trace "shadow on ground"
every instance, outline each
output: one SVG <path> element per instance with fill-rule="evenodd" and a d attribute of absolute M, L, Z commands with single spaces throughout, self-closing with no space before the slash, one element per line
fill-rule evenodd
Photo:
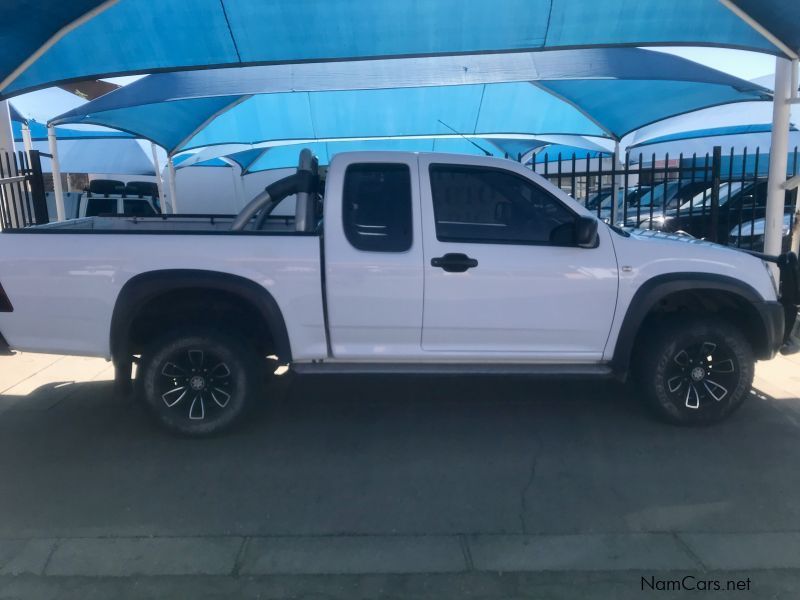
<path fill-rule="evenodd" d="M 565 533 L 661 531 L 739 532 L 795 530 L 800 519 L 800 486 L 797 401 L 777 401 L 756 394 L 730 421 L 716 427 L 685 429 L 655 423 L 643 412 L 632 389 L 609 382 L 564 381 L 487 377 L 286 377 L 272 385 L 270 397 L 239 431 L 224 437 L 204 440 L 175 439 L 157 430 L 137 403 L 113 398 L 110 382 L 48 385 L 23 398 L 0 395 L 0 477 L 5 489 L 0 498 L 0 537 L 139 535 L 260 535 Z"/>

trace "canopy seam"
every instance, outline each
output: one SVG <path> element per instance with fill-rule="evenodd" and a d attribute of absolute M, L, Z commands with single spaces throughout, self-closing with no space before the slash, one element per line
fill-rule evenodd
<path fill-rule="evenodd" d="M 551 23 L 551 19 L 553 7 L 553 0 L 549 0 L 549 6 L 547 19 L 545 29 L 545 33 L 543 42 L 542 47 L 547 48 L 547 42 Z"/>
<path fill-rule="evenodd" d="M 225 5 L 224 0 L 220 0 L 220 5 L 222 10 L 232 43 L 237 56 L 238 64 L 243 62 L 241 57 L 235 37 L 233 33 L 227 12 Z"/>

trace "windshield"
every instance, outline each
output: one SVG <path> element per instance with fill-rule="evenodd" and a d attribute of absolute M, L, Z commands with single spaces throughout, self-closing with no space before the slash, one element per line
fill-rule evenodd
<path fill-rule="evenodd" d="M 694 196 L 691 200 L 680 205 L 680 211 L 700 209 L 704 207 L 709 208 L 711 203 L 711 187 L 708 187 Z M 742 189 L 742 182 L 734 182 L 732 183 L 726 182 L 719 185 L 719 205 L 721 206 L 727 203 L 732 195 L 739 193 Z"/>

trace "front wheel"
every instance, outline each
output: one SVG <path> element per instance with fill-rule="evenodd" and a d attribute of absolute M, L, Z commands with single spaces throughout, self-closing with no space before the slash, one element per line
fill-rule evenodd
<path fill-rule="evenodd" d="M 174 433 L 196 437 L 212 435 L 226 430 L 242 418 L 258 393 L 260 377 L 256 352 L 245 343 L 226 334 L 212 330 L 191 330 L 172 331 L 153 343 L 142 355 L 140 379 L 140 387 L 144 402 L 159 424 Z"/>
<path fill-rule="evenodd" d="M 661 419 L 678 424 L 709 424 L 722 421 L 739 408 L 749 394 L 753 379 L 755 359 L 749 343 L 736 327 L 724 320 L 714 317 L 673 317 L 659 324 L 652 333 L 642 332 L 645 337 L 636 375 L 647 404 Z"/>

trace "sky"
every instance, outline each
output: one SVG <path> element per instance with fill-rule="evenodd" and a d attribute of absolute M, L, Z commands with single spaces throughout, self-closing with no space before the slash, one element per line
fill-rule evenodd
<path fill-rule="evenodd" d="M 679 56 L 743 79 L 750 80 L 765 76 L 774 76 L 775 64 L 775 56 L 739 50 L 717 48 L 663 47 L 651 49 Z"/>

